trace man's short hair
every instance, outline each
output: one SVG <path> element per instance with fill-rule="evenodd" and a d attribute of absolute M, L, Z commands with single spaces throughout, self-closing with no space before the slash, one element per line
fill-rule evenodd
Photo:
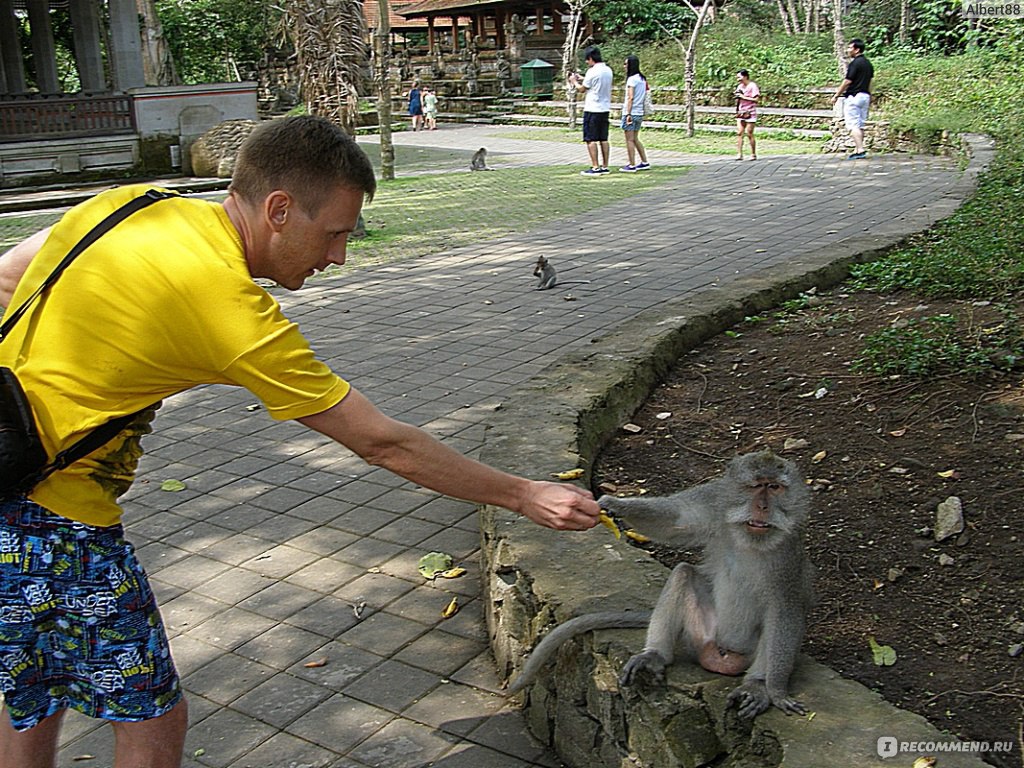
<path fill-rule="evenodd" d="M 291 195 L 307 215 L 316 216 L 328 196 L 339 187 L 361 190 L 369 201 L 377 190 L 374 170 L 366 155 L 346 132 L 325 118 L 313 116 L 299 116 L 270 120 L 257 127 L 244 142 L 239 152 L 229 189 L 250 204 L 257 204 L 273 191 L 282 190 Z"/>
<path fill-rule="evenodd" d="M 865 46 L 864 41 L 858 38 L 856 38 L 851 40 L 849 44 L 860 53 L 863 53 Z"/>
<path fill-rule="evenodd" d="M 600 50 L 597 46 L 592 46 L 585 51 L 585 60 L 590 60 L 596 63 L 600 63 L 603 61 Z"/>

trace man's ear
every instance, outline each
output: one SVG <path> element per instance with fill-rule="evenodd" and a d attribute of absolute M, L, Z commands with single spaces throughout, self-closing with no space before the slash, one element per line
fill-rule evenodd
<path fill-rule="evenodd" d="M 282 190 L 274 190 L 265 198 L 264 205 L 264 209 L 268 224 L 273 232 L 279 232 L 284 226 L 286 222 L 290 211 L 294 205 L 294 201 L 288 193 Z"/>

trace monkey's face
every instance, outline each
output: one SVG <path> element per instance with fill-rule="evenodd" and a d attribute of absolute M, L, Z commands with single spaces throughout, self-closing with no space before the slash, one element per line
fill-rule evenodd
<path fill-rule="evenodd" d="M 808 491 L 794 464 L 769 453 L 741 456 L 730 465 L 729 476 L 737 491 L 735 504 L 731 504 L 726 518 L 735 539 L 742 545 L 761 548 L 773 546 L 790 537 L 802 527 L 806 516 Z"/>

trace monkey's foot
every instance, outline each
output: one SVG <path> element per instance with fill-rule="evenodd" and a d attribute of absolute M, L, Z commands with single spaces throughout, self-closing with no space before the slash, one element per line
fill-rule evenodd
<path fill-rule="evenodd" d="M 734 676 L 744 673 L 749 665 L 749 660 L 745 655 L 733 652 L 720 648 L 713 642 L 704 643 L 698 657 L 699 664 L 706 670 L 720 674 Z"/>

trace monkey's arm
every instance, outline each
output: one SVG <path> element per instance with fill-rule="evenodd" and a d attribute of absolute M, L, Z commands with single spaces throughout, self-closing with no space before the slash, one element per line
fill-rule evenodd
<path fill-rule="evenodd" d="M 693 488 L 667 497 L 636 497 L 622 498 L 606 495 L 598 499 L 599 506 L 621 517 L 632 527 L 661 542 L 695 545 L 705 541 L 710 532 L 711 521 L 709 508 L 694 498 Z"/>
<path fill-rule="evenodd" d="M 646 627 L 651 616 L 649 611 L 637 612 L 624 611 L 620 612 L 602 612 L 582 615 L 569 620 L 548 633 L 534 649 L 519 674 L 508 687 L 507 693 L 512 694 L 521 690 L 531 683 L 539 672 L 557 651 L 563 643 L 576 636 L 595 629 L 628 628 Z"/>
<path fill-rule="evenodd" d="M 40 249 L 51 231 L 52 226 L 36 233 L 4 253 L 0 258 L 0 306 L 8 307 L 18 284 L 27 267 Z"/>
<path fill-rule="evenodd" d="M 353 387 L 341 402 L 321 413 L 299 419 L 300 423 L 330 437 L 348 448 L 372 465 L 381 466 L 405 478 L 441 493 L 474 502 L 501 506 L 525 516 L 540 525 L 561 530 L 585 530 L 597 525 L 599 510 L 590 493 L 573 485 L 527 480 L 495 469 L 469 458 L 446 446 L 421 429 L 386 416 Z"/>

